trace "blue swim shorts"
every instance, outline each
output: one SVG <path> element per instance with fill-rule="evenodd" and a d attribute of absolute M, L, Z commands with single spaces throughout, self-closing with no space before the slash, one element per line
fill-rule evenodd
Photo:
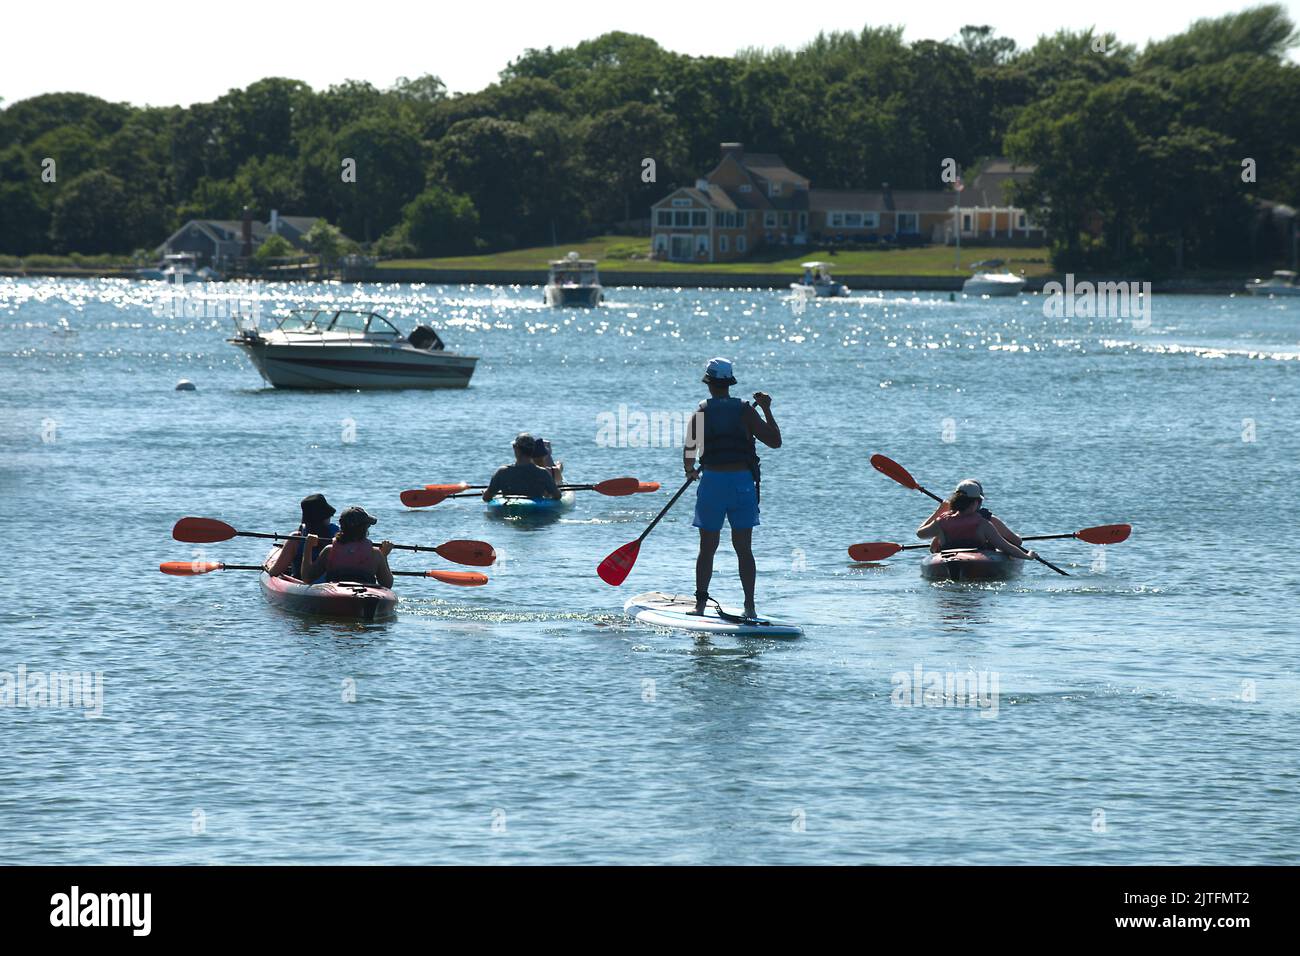
<path fill-rule="evenodd" d="M 760 524 L 759 507 L 754 479 L 750 471 L 711 471 L 706 468 L 699 479 L 693 525 L 701 530 L 719 532 L 725 520 L 729 522 L 733 530 L 752 529 Z"/>

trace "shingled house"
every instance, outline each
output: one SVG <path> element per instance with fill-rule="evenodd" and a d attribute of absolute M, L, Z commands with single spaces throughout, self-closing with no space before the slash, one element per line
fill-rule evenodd
<path fill-rule="evenodd" d="M 823 244 L 842 242 L 952 243 L 956 234 L 959 208 L 962 241 L 1041 242 L 1043 231 L 1030 222 L 1025 211 L 1010 204 L 1006 185 L 1029 176 L 1033 170 L 998 159 L 982 167 L 962 190 L 893 190 L 885 183 L 880 190 L 840 190 L 812 189 L 809 179 L 791 170 L 777 154 L 745 152 L 743 143 L 723 143 L 719 165 L 692 186 L 677 189 L 651 206 L 651 243 L 656 256 L 679 261 L 724 261 L 740 259 L 761 246 Z"/>
<path fill-rule="evenodd" d="M 281 235 L 299 250 L 305 250 L 305 236 L 321 217 L 309 216 L 281 216 L 273 209 L 268 223 L 255 222 L 246 210 L 245 220 L 224 220 L 198 219 L 187 221 L 155 250 L 159 256 L 184 252 L 194 253 L 200 264 L 220 268 L 252 253 L 272 234 Z"/>

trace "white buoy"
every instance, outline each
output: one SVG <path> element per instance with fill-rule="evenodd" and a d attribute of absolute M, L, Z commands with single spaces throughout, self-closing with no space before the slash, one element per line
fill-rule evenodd
<path fill-rule="evenodd" d="M 175 387 L 175 390 L 180 391 L 197 391 L 196 387 L 194 383 L 187 379 L 181 379 Z"/>

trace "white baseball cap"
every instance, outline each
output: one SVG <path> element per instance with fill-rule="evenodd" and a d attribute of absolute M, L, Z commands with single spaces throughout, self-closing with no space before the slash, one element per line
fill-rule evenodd
<path fill-rule="evenodd" d="M 960 494 L 970 498 L 986 498 L 982 486 L 979 481 L 972 479 L 965 479 L 959 483 L 954 494 Z"/>
<path fill-rule="evenodd" d="M 730 360 L 720 357 L 715 357 L 708 362 L 703 379 L 704 383 L 729 384 L 736 384 L 732 364 Z"/>

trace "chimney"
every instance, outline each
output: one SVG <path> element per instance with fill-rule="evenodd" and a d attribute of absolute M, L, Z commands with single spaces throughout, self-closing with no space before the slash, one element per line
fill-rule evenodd
<path fill-rule="evenodd" d="M 743 161 L 744 149 L 744 144 L 739 142 L 721 143 L 721 155 L 723 159 L 730 155 L 735 157 L 738 163 Z"/>
<path fill-rule="evenodd" d="M 695 188 L 703 192 L 708 192 L 709 186 L 708 180 L 704 178 L 700 178 L 695 181 Z"/>
<path fill-rule="evenodd" d="M 252 214 L 251 210 L 248 206 L 244 206 L 242 218 L 242 244 L 241 255 L 245 258 L 251 258 L 252 254 Z"/>
<path fill-rule="evenodd" d="M 270 232 L 273 234 L 278 234 L 278 227 L 279 223 L 278 216 L 278 211 L 273 209 L 270 215 Z"/>
<path fill-rule="evenodd" d="M 883 203 L 885 210 L 891 210 L 895 209 L 893 195 L 889 182 L 882 182 Z"/>

